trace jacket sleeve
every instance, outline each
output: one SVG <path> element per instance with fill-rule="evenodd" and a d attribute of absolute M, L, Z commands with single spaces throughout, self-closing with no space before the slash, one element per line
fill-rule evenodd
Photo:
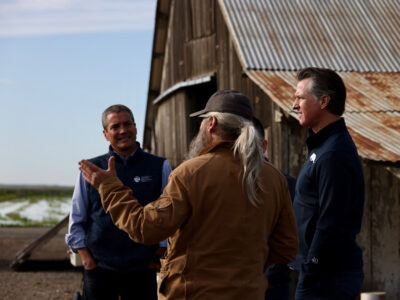
<path fill-rule="evenodd" d="M 133 196 L 130 188 L 124 186 L 120 180 L 116 177 L 110 178 L 104 181 L 99 188 L 99 192 L 105 212 L 109 213 L 115 225 L 120 229 L 128 233 L 131 239 L 138 243 L 147 244 L 155 244 L 165 239 L 174 234 L 177 229 L 185 222 L 190 212 L 190 206 L 187 200 L 187 193 L 186 189 L 180 180 L 175 176 L 171 175 L 168 183 L 159 199 L 143 207 Z"/>
<path fill-rule="evenodd" d="M 65 235 L 65 240 L 69 247 L 76 253 L 77 249 L 86 247 L 85 239 L 86 235 L 86 231 L 88 215 L 88 208 L 89 202 L 87 194 L 87 183 L 83 178 L 80 172 L 75 185 L 75 186 L 72 198 L 72 204 L 70 212 L 69 221 L 69 225 L 68 234 Z"/>
<path fill-rule="evenodd" d="M 269 254 L 266 266 L 273 264 L 287 264 L 292 261 L 293 261 L 297 253 L 299 245 L 297 228 L 293 209 L 287 185 L 285 181 L 281 194 L 281 208 L 277 222 L 269 238 Z"/>

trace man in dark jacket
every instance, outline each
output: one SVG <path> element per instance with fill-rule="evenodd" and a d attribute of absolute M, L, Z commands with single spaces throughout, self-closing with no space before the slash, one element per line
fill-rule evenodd
<path fill-rule="evenodd" d="M 299 235 L 300 248 L 293 266 L 301 272 L 296 292 L 296 300 L 309 299 L 356 299 L 359 294 L 363 279 L 363 271 L 362 252 L 356 241 L 356 236 L 360 231 L 362 219 L 364 202 L 364 184 L 362 168 L 356 147 L 347 129 L 342 115 L 345 107 L 346 90 L 342 79 L 332 70 L 316 68 L 307 68 L 300 71 L 297 77 L 298 81 L 293 109 L 298 111 L 300 125 L 309 127 L 309 136 L 306 141 L 309 152 L 307 159 L 298 176 L 295 193 L 294 206 Z"/>

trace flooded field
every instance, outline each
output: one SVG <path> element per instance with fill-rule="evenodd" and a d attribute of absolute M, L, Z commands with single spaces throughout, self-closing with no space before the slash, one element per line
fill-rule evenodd
<path fill-rule="evenodd" d="M 12 227 L 16 226 L 20 227 L 31 226 L 51 226 L 56 224 L 66 216 L 69 212 L 71 204 L 72 188 L 52 187 L 11 187 L 0 187 L 0 226 L 5 227 L 11 226 Z"/>

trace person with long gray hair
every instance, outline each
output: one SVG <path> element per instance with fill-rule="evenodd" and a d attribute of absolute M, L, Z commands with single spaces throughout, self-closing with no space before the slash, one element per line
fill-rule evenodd
<path fill-rule="evenodd" d="M 258 198 L 257 190 L 262 190 L 262 179 L 260 175 L 262 167 L 262 163 L 264 160 L 262 147 L 258 142 L 257 132 L 252 122 L 249 120 L 233 113 L 209 112 L 199 116 L 205 119 L 206 125 L 193 141 L 189 153 L 189 157 L 192 158 L 198 155 L 200 153 L 196 149 L 202 149 L 206 146 L 204 136 L 204 131 L 211 120 L 210 116 L 213 117 L 217 120 L 219 133 L 222 138 L 228 140 L 234 140 L 233 152 L 235 157 L 242 163 L 242 183 L 243 189 L 246 193 L 249 201 L 256 207 L 262 200 Z"/>
<path fill-rule="evenodd" d="M 276 168 L 264 161 L 257 131 L 252 123 L 253 113 L 249 99 L 244 95 L 234 90 L 223 90 L 217 92 L 210 97 L 204 109 L 190 115 L 202 118 L 199 132 L 191 144 L 188 159 L 171 173 L 168 184 L 159 199 L 145 206 L 139 205 L 131 191 L 115 176 L 114 159 L 110 158 L 107 170 L 102 169 L 85 160 L 80 161 L 80 169 L 85 179 L 98 189 L 105 211 L 110 215 L 117 227 L 127 232 L 133 240 L 140 243 L 149 244 L 168 238 L 167 254 L 162 263 L 159 287 L 159 299 L 217 299 L 221 300 L 242 299 L 262 300 L 267 286 L 264 271 L 267 266 L 274 263 L 288 263 L 294 259 L 298 248 L 297 230 L 286 180 Z"/>

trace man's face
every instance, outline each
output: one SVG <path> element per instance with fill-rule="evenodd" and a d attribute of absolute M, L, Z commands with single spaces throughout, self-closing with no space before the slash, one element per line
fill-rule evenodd
<path fill-rule="evenodd" d="M 322 111 L 321 107 L 320 102 L 312 93 L 311 95 L 310 89 L 312 82 L 312 78 L 307 78 L 298 82 L 295 94 L 295 100 L 293 104 L 293 109 L 297 111 L 299 115 L 299 121 L 300 125 L 313 129 L 315 133 L 320 122 L 321 115 Z"/>
<path fill-rule="evenodd" d="M 128 112 L 123 111 L 121 112 L 114 112 L 107 115 L 107 126 L 103 133 L 107 141 L 109 141 L 113 149 L 120 154 L 124 156 L 128 156 L 135 150 L 136 146 L 136 139 L 137 131 L 136 126 Z"/>

